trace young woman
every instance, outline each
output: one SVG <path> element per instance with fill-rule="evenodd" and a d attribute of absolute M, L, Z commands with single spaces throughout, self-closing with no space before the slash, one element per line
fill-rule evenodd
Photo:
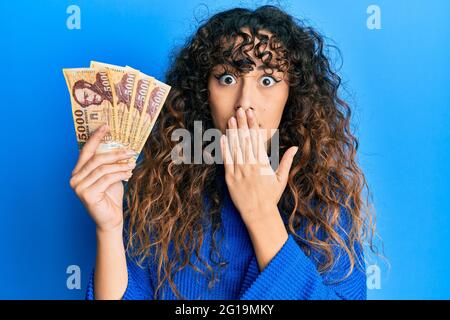
<path fill-rule="evenodd" d="M 264 6 L 253 11 L 239 8 L 216 14 L 203 24 L 176 56 L 165 79 L 172 88 L 136 168 L 116 163 L 134 154 L 121 151 L 95 155 L 95 149 L 108 129 L 99 130 L 88 141 L 81 152 L 71 178 L 71 184 L 97 225 L 97 260 L 88 285 L 86 299 L 366 299 L 366 280 L 363 243 L 368 238 L 371 248 L 374 225 L 371 212 L 367 213 L 363 192 L 367 185 L 363 174 L 356 162 L 357 140 L 350 131 L 350 107 L 337 96 L 341 78 L 332 71 L 324 50 L 324 40 L 319 34 L 276 7 Z M 175 129 L 184 129 L 191 133 L 192 145 L 200 143 L 203 151 L 210 141 L 194 141 L 194 121 L 200 121 L 204 129 L 217 129 L 222 133 L 219 152 L 222 163 L 174 162 L 173 151 L 178 142 L 171 139 Z M 279 165 L 273 169 L 270 160 L 280 153 Z M 130 177 L 125 192 L 121 181 Z M 272 146 L 280 147 L 272 154 Z"/>

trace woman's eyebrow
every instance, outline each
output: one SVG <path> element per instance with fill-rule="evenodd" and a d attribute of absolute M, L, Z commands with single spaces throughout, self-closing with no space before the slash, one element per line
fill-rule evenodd
<path fill-rule="evenodd" d="M 222 64 L 217 64 L 213 69 L 217 70 L 218 69 L 223 69 L 224 71 L 237 72 L 238 69 L 234 67 L 231 63 L 220 63 Z M 257 70 L 261 70 L 270 69 L 276 71 L 274 72 L 279 72 L 283 73 L 283 72 L 277 65 L 269 66 L 264 64 L 260 64 L 257 68 Z"/>
<path fill-rule="evenodd" d="M 282 72 L 283 71 L 276 66 L 270 67 L 272 66 L 267 66 L 263 64 L 262 64 L 256 68 L 259 70 L 271 69 L 274 70 L 278 72 Z"/>
<path fill-rule="evenodd" d="M 235 72 L 238 70 L 232 66 L 233 65 L 226 63 L 228 64 L 218 64 L 212 68 L 212 70 L 219 71 L 224 71 Z"/>

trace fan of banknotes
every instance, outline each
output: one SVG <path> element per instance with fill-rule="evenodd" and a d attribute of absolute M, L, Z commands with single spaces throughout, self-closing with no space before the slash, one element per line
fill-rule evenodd
<path fill-rule="evenodd" d="M 89 68 L 63 68 L 64 75 L 70 95 L 75 130 L 79 150 L 85 143 L 97 128 L 104 124 L 108 124 L 110 130 L 99 146 L 96 152 L 106 152 L 113 149 L 126 147 L 136 152 L 135 161 L 138 157 L 152 129 L 171 88 L 170 86 L 156 79 L 128 66 L 123 67 L 99 62 L 91 61 Z"/>

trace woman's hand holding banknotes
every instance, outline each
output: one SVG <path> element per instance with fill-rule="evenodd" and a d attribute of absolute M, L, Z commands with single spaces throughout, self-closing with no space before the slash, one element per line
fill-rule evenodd
<path fill-rule="evenodd" d="M 104 153 L 95 153 L 102 139 L 109 130 L 107 125 L 103 125 L 90 137 L 82 149 L 70 180 L 70 185 L 85 206 L 95 223 L 98 231 L 108 231 L 118 229 L 123 227 L 123 201 L 124 189 L 122 181 L 131 177 L 135 163 L 119 163 L 120 160 L 127 160 L 135 155 L 133 150 L 119 149 Z"/>

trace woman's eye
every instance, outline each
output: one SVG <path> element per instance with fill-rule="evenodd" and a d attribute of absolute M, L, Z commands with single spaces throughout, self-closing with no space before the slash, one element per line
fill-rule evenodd
<path fill-rule="evenodd" d="M 269 87 L 280 81 L 280 80 L 277 81 L 276 79 L 271 76 L 263 76 L 261 80 L 261 84 L 266 87 Z"/>
<path fill-rule="evenodd" d="M 231 85 L 235 83 L 236 81 L 234 77 L 230 74 L 224 74 L 222 75 L 217 77 L 220 83 L 226 85 Z"/>

